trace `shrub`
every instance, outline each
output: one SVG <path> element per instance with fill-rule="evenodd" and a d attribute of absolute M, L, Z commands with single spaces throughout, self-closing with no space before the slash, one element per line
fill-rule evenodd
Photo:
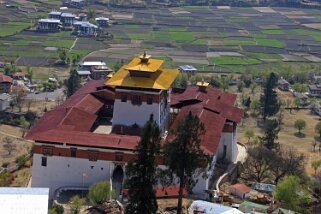
<path fill-rule="evenodd" d="M 9 164 L 8 162 L 4 162 L 2 165 L 3 168 L 7 168 Z"/>
<path fill-rule="evenodd" d="M 25 164 L 27 160 L 27 155 L 21 155 L 16 158 L 16 163 L 18 164 L 19 168 L 25 165 Z"/>
<path fill-rule="evenodd" d="M 99 182 L 94 184 L 90 186 L 89 190 L 88 197 L 90 200 L 94 205 L 101 204 L 107 200 L 112 196 L 113 192 L 111 191 L 111 187 L 110 182 L 106 181 L 102 181 L 104 182 Z"/>
<path fill-rule="evenodd" d="M 29 168 L 30 166 L 31 168 L 32 162 L 30 159 L 26 161 L 24 165 L 24 166 Z"/>

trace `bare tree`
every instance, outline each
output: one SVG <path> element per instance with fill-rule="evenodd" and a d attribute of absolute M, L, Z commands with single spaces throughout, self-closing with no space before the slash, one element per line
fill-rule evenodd
<path fill-rule="evenodd" d="M 304 173 L 305 158 L 303 154 L 298 153 L 292 149 L 284 149 L 284 148 L 279 150 L 279 151 L 274 153 L 273 157 L 271 157 L 270 167 L 270 171 L 273 177 L 274 183 L 277 184 L 279 180 L 288 175 L 300 175 Z"/>
<path fill-rule="evenodd" d="M 21 111 L 23 106 L 24 98 L 27 94 L 23 87 L 20 85 L 18 85 L 13 88 L 12 92 L 14 99 L 14 104 L 18 107 L 19 111 L 20 113 Z"/>
<path fill-rule="evenodd" d="M 248 156 L 246 160 L 243 165 L 243 171 L 240 177 L 246 180 L 251 181 L 261 182 L 269 178 L 269 174 L 271 158 L 273 155 L 273 151 L 270 150 L 265 147 L 260 145 L 261 146 L 255 147 L 250 147 L 247 152 Z"/>
<path fill-rule="evenodd" d="M 4 142 L 3 146 L 5 150 L 6 149 L 8 153 L 8 155 L 12 155 L 11 154 L 15 149 L 16 151 L 16 145 L 14 144 L 12 139 L 8 137 L 5 137 L 3 140 L 3 144 Z"/>

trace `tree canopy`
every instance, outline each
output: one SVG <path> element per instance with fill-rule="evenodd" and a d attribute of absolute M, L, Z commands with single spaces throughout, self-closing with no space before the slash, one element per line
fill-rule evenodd
<path fill-rule="evenodd" d="M 294 127 L 297 129 L 298 129 L 298 130 L 301 135 L 301 130 L 302 130 L 306 127 L 306 123 L 305 120 L 301 119 L 299 119 L 295 121 Z"/>
<path fill-rule="evenodd" d="M 285 177 L 282 181 L 278 183 L 275 189 L 274 194 L 275 198 L 282 202 L 282 207 L 283 207 L 287 209 L 290 209 L 297 212 L 303 212 L 301 211 L 305 208 L 302 208 L 299 206 L 310 201 L 307 193 L 301 186 L 299 177 L 290 175 L 292 176 Z"/>
<path fill-rule="evenodd" d="M 278 113 L 279 109 L 280 109 L 280 105 L 276 91 L 273 89 L 277 86 L 278 78 L 276 74 L 272 72 L 267 79 L 265 84 L 263 88 L 263 94 L 261 97 L 262 111 L 262 115 L 264 120 L 268 117 L 273 116 Z"/>
<path fill-rule="evenodd" d="M 202 172 L 204 172 L 207 166 L 208 165 L 203 162 L 208 163 L 208 157 L 201 148 L 201 143 L 200 136 L 205 133 L 204 125 L 203 125 L 198 117 L 189 112 L 187 116 L 179 121 L 176 126 L 172 133 L 175 138 L 171 141 L 166 143 L 164 147 L 164 151 L 165 163 L 168 167 L 168 171 L 167 171 L 171 181 L 175 182 L 173 175 L 177 175 L 179 186 L 179 197 L 178 202 L 177 213 L 181 214 L 183 191 L 185 187 L 189 191 L 196 184 L 197 178 Z"/>
<path fill-rule="evenodd" d="M 129 203 L 126 208 L 126 214 L 139 214 L 141 213 L 152 214 L 156 213 L 158 207 L 155 193 L 153 187 L 157 182 L 156 167 L 157 169 L 157 157 L 160 152 L 160 141 L 161 139 L 160 134 L 160 130 L 157 124 L 154 120 L 152 114 L 150 119 L 144 126 L 140 142 L 138 144 L 135 150 L 135 156 L 128 164 L 126 173 L 128 178 L 127 184 L 129 191 L 128 190 L 129 198 Z"/>

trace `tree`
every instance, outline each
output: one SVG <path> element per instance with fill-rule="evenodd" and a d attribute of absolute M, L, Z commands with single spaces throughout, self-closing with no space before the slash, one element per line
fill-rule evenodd
<path fill-rule="evenodd" d="M 53 205 L 51 209 L 50 208 L 48 213 L 51 214 L 63 214 L 64 213 L 64 209 L 62 205 Z"/>
<path fill-rule="evenodd" d="M 301 130 L 305 128 L 306 127 L 306 123 L 305 120 L 301 119 L 299 119 L 295 121 L 294 127 L 297 129 L 298 129 L 300 136 L 301 134 Z"/>
<path fill-rule="evenodd" d="M 23 138 L 26 132 L 29 128 L 30 124 L 26 119 L 24 116 L 21 116 L 19 121 L 20 125 L 22 128 L 22 136 Z"/>
<path fill-rule="evenodd" d="M 253 111 L 253 112 L 255 115 L 259 112 L 261 108 L 261 104 L 259 100 L 252 100 L 250 106 L 250 107 Z"/>
<path fill-rule="evenodd" d="M 280 181 L 279 180 L 289 175 L 295 175 L 300 176 L 304 174 L 305 164 L 305 158 L 303 154 L 295 152 L 293 149 L 289 148 L 290 149 L 285 149 L 283 148 L 278 151 L 274 151 L 274 154 L 270 157 L 271 159 L 269 163 L 270 167 L 270 173 L 272 176 L 275 184 L 276 184 Z"/>
<path fill-rule="evenodd" d="M 297 92 L 303 93 L 308 91 L 309 89 L 308 85 L 306 84 L 295 83 L 293 86 L 294 91 Z"/>
<path fill-rule="evenodd" d="M 283 207 L 287 209 L 290 209 L 297 212 L 301 212 L 304 208 L 300 208 L 300 205 L 302 205 L 310 201 L 307 193 L 301 186 L 299 177 L 295 176 L 288 176 L 278 183 L 274 191 L 274 195 L 277 200 L 281 201 Z"/>
<path fill-rule="evenodd" d="M 27 77 L 29 78 L 30 82 L 32 82 L 34 74 L 33 70 L 29 67 L 27 69 Z"/>
<path fill-rule="evenodd" d="M 319 160 L 315 160 L 311 163 L 311 167 L 314 169 L 315 173 L 316 176 L 317 172 L 317 171 L 320 166 L 321 168 L 321 159 Z"/>
<path fill-rule="evenodd" d="M 173 84 L 173 87 L 182 88 L 184 89 L 187 88 L 188 82 L 188 77 L 186 73 L 180 73 L 175 80 Z"/>
<path fill-rule="evenodd" d="M 246 130 L 244 135 L 245 135 L 246 138 L 248 138 L 248 144 L 250 142 L 251 138 L 255 137 L 254 136 L 254 131 L 252 130 Z"/>
<path fill-rule="evenodd" d="M 272 155 L 273 155 L 273 151 L 270 150 L 261 145 L 260 146 L 252 147 L 248 148 L 247 153 L 248 155 L 246 160 L 243 164 L 242 169 L 243 167 L 243 172 L 240 177 L 248 181 L 252 181 L 259 182 L 259 183 L 269 178 L 270 172 L 269 174 L 270 167 L 269 163 L 270 163 Z"/>
<path fill-rule="evenodd" d="M 151 114 L 149 121 L 145 125 L 143 129 L 141 139 L 136 148 L 134 152 L 135 156 L 128 164 L 126 173 L 128 178 L 127 185 L 128 185 L 129 203 L 126 208 L 126 214 L 137 214 L 142 213 L 151 214 L 156 213 L 158 207 L 155 192 L 153 186 L 157 184 L 157 178 L 156 174 L 157 164 L 157 157 L 160 152 L 160 143 L 161 139 L 160 135 L 161 133 L 159 128 L 157 124 L 154 120 Z"/>
<path fill-rule="evenodd" d="M 237 84 L 238 91 L 241 92 L 243 91 L 244 85 L 245 85 L 243 81 L 239 81 Z"/>
<path fill-rule="evenodd" d="M 254 82 L 250 85 L 251 93 L 254 94 L 255 94 L 255 90 L 257 86 L 258 85 Z"/>
<path fill-rule="evenodd" d="M 315 127 L 315 132 L 319 135 L 319 139 L 321 140 L 321 121 L 317 123 Z"/>
<path fill-rule="evenodd" d="M 179 195 L 178 200 L 177 213 L 180 214 L 182 210 L 182 203 L 183 191 L 185 187 L 190 191 L 195 184 L 199 175 L 205 171 L 207 163 L 209 162 L 208 157 L 201 148 L 201 142 L 200 138 L 205 132 L 204 126 L 198 117 L 189 112 L 187 116 L 179 121 L 176 126 L 174 130 L 171 131 L 175 138 L 171 141 L 166 143 L 164 146 L 164 153 L 165 163 L 168 167 L 168 171 L 167 171 L 170 176 L 176 175 L 178 179 L 179 187 Z M 174 181 L 173 177 L 171 177 L 170 181 Z"/>
<path fill-rule="evenodd" d="M 70 201 L 71 205 L 70 208 L 71 206 L 71 211 L 73 214 L 77 214 L 79 213 L 81 208 L 84 204 L 85 203 L 83 199 L 82 199 L 77 195 L 76 195 L 72 197 Z"/>
<path fill-rule="evenodd" d="M 87 13 L 87 19 L 90 20 L 90 19 L 94 19 L 96 15 L 96 11 L 93 9 L 89 9 Z"/>
<path fill-rule="evenodd" d="M 272 149 L 275 147 L 275 142 L 278 138 L 278 134 L 280 130 L 280 128 L 278 120 L 274 119 L 269 119 L 268 121 L 267 119 L 264 128 L 264 136 L 260 138 L 262 144 L 266 146 L 267 148 Z"/>
<path fill-rule="evenodd" d="M 61 48 L 60 50 L 59 48 L 59 59 L 63 62 L 61 63 L 66 64 L 67 56 L 67 50 L 65 48 Z"/>
<path fill-rule="evenodd" d="M 12 155 L 11 154 L 15 149 L 16 151 L 16 144 L 14 144 L 12 139 L 8 137 L 5 137 L 3 140 L 3 146 L 6 151 L 7 149 L 8 155 Z"/>
<path fill-rule="evenodd" d="M 23 106 L 24 98 L 27 94 L 23 87 L 20 85 L 15 85 L 17 86 L 13 87 L 12 93 L 13 95 L 13 101 L 16 107 L 17 105 L 19 112 L 21 112 Z"/>
<path fill-rule="evenodd" d="M 275 90 L 273 89 L 277 86 L 278 78 L 276 74 L 272 72 L 269 76 L 264 86 L 263 92 L 264 92 L 262 96 L 261 97 L 261 103 L 263 108 L 262 111 L 263 120 L 265 121 L 267 117 L 273 116 L 274 115 L 279 111 L 280 107 L 280 106 L 277 94 Z"/>
<path fill-rule="evenodd" d="M 80 83 L 80 79 L 77 73 L 76 69 L 72 68 L 70 72 L 70 75 L 67 81 L 66 82 L 67 92 L 67 96 L 69 97 L 73 94 L 79 89 L 81 85 Z"/>
<path fill-rule="evenodd" d="M 89 190 L 88 197 L 90 200 L 94 205 L 101 204 L 108 200 L 113 194 L 113 191 L 112 193 L 110 182 L 106 181 L 102 181 L 104 182 L 99 182 L 94 184 L 90 186 Z"/>

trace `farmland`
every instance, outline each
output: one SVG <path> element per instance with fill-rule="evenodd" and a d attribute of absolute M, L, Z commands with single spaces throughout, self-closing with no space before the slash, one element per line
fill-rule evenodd
<path fill-rule="evenodd" d="M 17 60 L 17 64 L 23 66 L 39 66 L 39 62 L 44 66 L 51 66 L 59 56 L 57 49 L 61 48 L 72 49 L 69 53 L 80 54 L 83 58 L 88 54 L 87 59 L 96 60 L 104 60 L 111 66 L 120 61 L 125 62 L 133 56 L 143 50 L 147 50 L 152 54 L 157 57 L 166 59 L 167 64 L 175 67 L 187 62 L 202 70 L 209 64 L 216 64 L 215 69 L 233 72 L 243 71 L 247 68 L 275 67 L 275 62 L 297 66 L 308 63 L 317 65 L 321 64 L 321 31 L 315 27 L 320 23 L 319 11 L 311 9 L 283 8 L 256 8 L 204 7 L 200 6 L 194 7 L 178 7 L 172 8 L 160 7 L 139 9 L 109 8 L 99 5 L 92 5 L 88 6 L 96 11 L 97 15 L 101 15 L 111 18 L 112 25 L 106 30 L 113 35 L 114 39 L 102 41 L 89 38 L 79 38 L 73 47 L 76 36 L 72 36 L 70 30 L 57 33 L 37 33 L 34 29 L 37 18 L 46 17 L 46 13 L 59 7 L 59 1 L 43 1 L 43 5 L 37 2 L 23 1 L 29 4 L 21 4 L 19 8 L 11 9 L 0 6 L 0 24 L 2 30 L 0 34 L 0 60 Z M 78 9 L 72 9 L 68 12 L 78 13 L 87 11 Z M 28 60 L 31 56 L 38 60 Z M 31 8 L 38 7 L 37 11 Z"/>

